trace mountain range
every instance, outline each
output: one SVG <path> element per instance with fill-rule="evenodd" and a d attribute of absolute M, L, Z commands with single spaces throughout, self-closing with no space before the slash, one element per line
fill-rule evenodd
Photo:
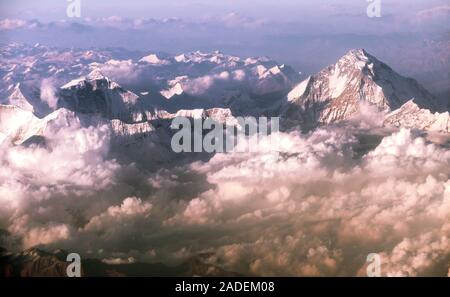
<path fill-rule="evenodd" d="M 2 96 L 0 111 L 0 139 L 10 139 L 14 144 L 19 144 L 34 136 L 43 136 L 47 126 L 57 118 L 66 117 L 68 123 L 81 116 L 81 124 L 107 123 L 115 135 L 124 136 L 145 135 L 155 131 L 155 123 L 181 115 L 208 117 L 213 114 L 223 122 L 236 116 L 281 116 L 285 130 L 299 125 L 304 132 L 319 126 L 350 120 L 361 111 L 362 106 L 370 105 L 384 117 L 383 124 L 389 127 L 403 127 L 442 132 L 449 132 L 449 113 L 432 95 L 413 79 L 404 77 L 362 49 L 351 50 L 334 64 L 327 67 L 318 73 L 300 81 L 300 75 L 289 66 L 280 65 L 266 57 L 243 59 L 218 52 L 206 53 L 197 52 L 173 56 L 152 54 L 145 56 L 138 60 L 114 60 L 115 54 L 103 51 L 61 51 L 38 45 L 31 47 L 15 44 L 2 47 L 7 54 L 2 58 L 0 92 Z M 104 74 L 108 73 L 127 85 L 128 89 Z M 43 78 L 52 80 L 50 85 L 41 83 Z"/>

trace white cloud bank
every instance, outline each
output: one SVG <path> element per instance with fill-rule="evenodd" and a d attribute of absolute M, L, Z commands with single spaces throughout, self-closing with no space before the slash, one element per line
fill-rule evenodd
<path fill-rule="evenodd" d="M 119 165 L 105 156 L 108 138 L 102 128 L 68 130 L 62 130 L 49 139 L 46 147 L 14 147 L 1 157 L 0 190 L 0 223 L 26 247 L 39 244 L 76 250 L 117 264 L 129 260 L 171 263 L 184 260 L 203 252 L 211 252 L 205 261 L 228 270 L 253 275 L 365 275 L 366 256 L 374 252 L 381 254 L 383 275 L 447 275 L 449 270 L 450 244 L 450 165 L 450 150 L 433 144 L 406 129 L 387 137 L 373 150 L 360 159 L 351 150 L 358 142 L 351 134 L 331 129 L 320 129 L 306 136 L 295 133 L 277 135 L 279 146 L 277 152 L 262 144 L 260 152 L 217 154 L 209 161 L 147 173 Z"/>
<path fill-rule="evenodd" d="M 423 138 L 413 136 L 409 130 L 404 130 L 385 138 L 380 145 L 357 165 L 346 167 L 353 162 L 351 156 L 342 152 L 349 140 L 336 133 L 325 131 L 318 131 L 306 139 L 293 135 L 280 135 L 281 152 L 264 152 L 254 155 L 239 154 L 217 155 L 208 163 L 194 166 L 198 170 L 207 173 L 208 181 L 217 186 L 187 203 L 183 211 L 168 220 L 168 224 L 188 225 L 216 230 L 216 253 L 211 260 L 217 263 L 224 263 L 228 269 L 259 275 L 345 275 L 364 274 L 365 257 L 371 252 L 379 252 L 384 260 L 382 272 L 386 275 L 433 275 L 448 270 L 448 258 L 450 254 L 448 219 L 450 215 L 449 151 L 426 143 Z"/>
<path fill-rule="evenodd" d="M 40 91 L 40 96 L 41 100 L 47 104 L 54 111 L 57 107 L 58 99 L 56 95 L 56 89 L 53 83 L 50 79 L 45 79 L 41 82 Z"/>

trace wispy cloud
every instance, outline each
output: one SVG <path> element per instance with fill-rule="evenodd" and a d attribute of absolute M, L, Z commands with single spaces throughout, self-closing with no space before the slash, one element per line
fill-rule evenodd
<path fill-rule="evenodd" d="M 446 17 L 448 18 L 450 15 L 450 5 L 444 5 L 442 6 L 438 6 L 422 10 L 418 12 L 417 11 L 417 15 L 418 19 L 423 21 L 435 18 Z"/>

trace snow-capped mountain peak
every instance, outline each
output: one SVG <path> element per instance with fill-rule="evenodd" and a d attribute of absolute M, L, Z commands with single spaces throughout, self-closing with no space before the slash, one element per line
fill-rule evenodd
<path fill-rule="evenodd" d="M 171 88 L 167 90 L 163 90 L 160 92 L 162 96 L 166 98 L 166 99 L 170 99 L 175 96 L 180 95 L 182 95 L 184 92 L 183 88 L 180 82 L 176 82 Z"/>
<path fill-rule="evenodd" d="M 104 76 L 100 70 L 96 69 L 84 77 L 74 80 L 61 87 L 59 94 L 60 96 L 59 106 L 64 107 L 77 112 L 100 114 L 104 117 L 112 119 L 117 118 L 126 121 L 131 121 L 133 117 L 133 112 L 143 109 L 138 102 L 139 96 L 132 92 L 124 89 L 117 83 Z"/>
<path fill-rule="evenodd" d="M 362 49 L 356 49 L 348 52 L 334 64 L 325 68 L 318 73 L 309 77 L 294 88 L 287 96 L 286 116 L 292 120 L 301 122 L 308 126 L 314 126 L 318 124 L 327 124 L 348 119 L 354 114 L 358 112 L 360 107 L 360 102 L 366 102 L 377 107 L 380 111 L 389 112 L 398 108 L 414 97 L 416 103 L 421 107 L 433 110 L 438 108 L 436 101 L 432 95 L 412 79 L 401 76 L 384 63 Z"/>
<path fill-rule="evenodd" d="M 86 77 L 86 79 L 91 81 L 98 80 L 109 80 L 99 69 L 95 69 L 89 73 Z"/>
<path fill-rule="evenodd" d="M 99 80 L 103 80 L 107 81 L 108 79 L 103 75 L 99 69 L 95 69 L 86 76 L 80 77 L 76 79 L 74 79 L 67 83 L 62 86 L 61 89 L 81 88 L 85 86 L 86 82 L 89 82 Z"/>
<path fill-rule="evenodd" d="M 170 64 L 170 61 L 167 60 L 159 57 L 155 54 L 151 54 L 149 55 L 144 57 L 139 60 L 141 62 L 143 62 L 154 65 L 166 65 Z"/>
<path fill-rule="evenodd" d="M 116 82 L 111 80 L 102 73 L 100 69 L 93 69 L 87 76 L 78 78 L 73 80 L 66 84 L 60 88 L 64 90 L 77 89 L 92 88 L 93 91 L 98 90 L 103 90 L 107 89 L 112 90 L 117 90 L 121 92 L 129 93 L 130 97 L 134 97 L 135 99 L 139 96 L 131 92 L 125 90 Z"/>
<path fill-rule="evenodd" d="M 188 59 L 186 55 L 185 54 L 181 54 L 174 57 L 174 58 L 176 62 L 181 63 L 187 63 L 188 61 Z"/>

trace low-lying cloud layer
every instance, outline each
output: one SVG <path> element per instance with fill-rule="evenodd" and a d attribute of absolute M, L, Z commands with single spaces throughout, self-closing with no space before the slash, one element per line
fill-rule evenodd
<path fill-rule="evenodd" d="M 0 180 L 0 226 L 10 233 L 1 243 L 16 250 L 42 244 L 46 249 L 59 248 L 116 263 L 142 261 L 176 263 L 205 252 L 205 261 L 231 271 L 252 275 L 365 275 L 366 255 L 376 252 L 381 255 L 383 275 L 447 275 L 449 270 L 450 244 L 450 188 L 449 173 L 450 151 L 427 141 L 408 130 L 402 130 L 384 138 L 377 147 L 362 157 L 354 152 L 359 140 L 350 133 L 334 128 L 320 129 L 308 135 L 293 132 L 274 135 L 279 145 L 275 151 L 267 139 L 261 139 L 259 152 L 217 154 L 208 161 L 198 161 L 170 169 L 146 170 L 139 169 L 139 164 L 124 165 L 108 156 L 110 134 L 106 126 L 86 128 L 54 124 L 45 144 L 2 148 Z"/>

